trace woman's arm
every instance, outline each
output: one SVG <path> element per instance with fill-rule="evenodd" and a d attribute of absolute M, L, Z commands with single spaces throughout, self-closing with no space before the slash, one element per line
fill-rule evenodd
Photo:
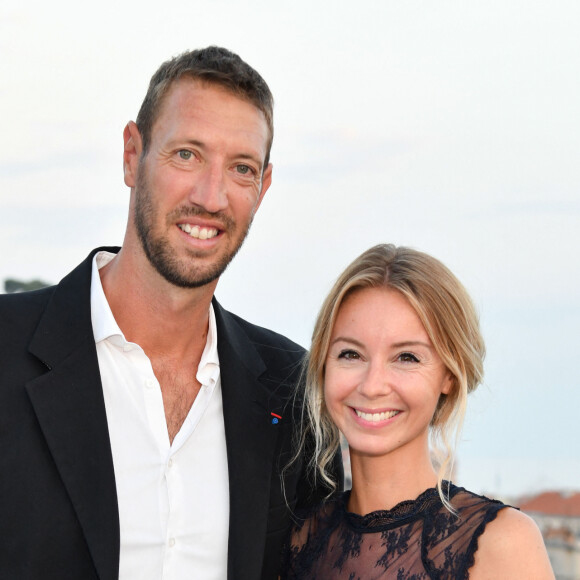
<path fill-rule="evenodd" d="M 469 573 L 470 580 L 554 580 L 554 576 L 540 531 L 534 521 L 523 513 L 511 508 L 506 508 L 498 512 L 496 519 L 487 525 L 484 532 L 479 539 L 478 546 L 475 556 L 474 564 Z"/>

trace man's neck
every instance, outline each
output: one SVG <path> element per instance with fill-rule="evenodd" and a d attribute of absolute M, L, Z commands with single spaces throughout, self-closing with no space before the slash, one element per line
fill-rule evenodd
<path fill-rule="evenodd" d="M 207 338 L 209 308 L 217 282 L 198 288 L 179 288 L 169 283 L 154 271 L 152 267 L 138 267 L 121 251 L 115 258 L 100 270 L 101 281 L 106 298 L 117 323 L 128 341 L 139 344 L 150 358 L 158 356 L 184 360 L 200 356 Z"/>

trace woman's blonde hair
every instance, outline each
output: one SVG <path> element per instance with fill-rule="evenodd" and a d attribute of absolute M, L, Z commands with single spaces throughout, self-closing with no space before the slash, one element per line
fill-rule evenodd
<path fill-rule="evenodd" d="M 464 418 L 468 393 L 474 390 L 482 380 L 485 348 L 475 307 L 465 288 L 446 266 L 436 259 L 424 253 L 405 247 L 397 247 L 391 244 L 380 244 L 369 249 L 352 262 L 337 280 L 322 307 L 314 328 L 311 348 L 306 367 L 303 442 L 311 438 L 314 442 L 314 452 L 309 463 L 315 477 L 321 477 L 332 492 L 338 487 L 330 472 L 331 463 L 340 446 L 340 434 L 326 408 L 323 392 L 326 360 L 332 331 L 340 308 L 346 297 L 363 288 L 388 288 L 397 290 L 407 299 L 419 317 L 436 351 L 452 376 L 453 383 L 449 394 L 441 395 L 431 423 L 431 435 L 440 468 L 438 474 L 438 489 L 443 502 L 450 509 L 449 503 L 442 489 L 442 483 L 452 471 L 454 451 Z"/>

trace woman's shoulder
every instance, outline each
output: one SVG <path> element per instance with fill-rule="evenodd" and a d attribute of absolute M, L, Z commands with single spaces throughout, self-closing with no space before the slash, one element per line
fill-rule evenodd
<path fill-rule="evenodd" d="M 443 494 L 447 501 L 447 505 L 439 501 L 431 505 L 430 509 L 426 510 L 425 517 L 425 524 L 427 531 L 431 530 L 437 537 L 441 532 L 447 536 L 452 535 L 471 536 L 475 540 L 482 532 L 488 523 L 494 520 L 499 512 L 511 507 L 501 501 L 478 494 L 444 481 Z"/>
<path fill-rule="evenodd" d="M 423 552 L 425 556 L 425 565 L 427 570 L 437 570 L 439 574 L 445 574 L 449 577 L 460 579 L 470 578 L 470 570 L 474 564 L 474 557 L 478 547 L 478 541 L 488 525 L 496 518 L 498 513 L 511 508 L 500 501 L 483 496 L 444 481 L 443 490 L 448 506 L 440 501 L 434 504 L 424 513 L 423 526 Z"/>
<path fill-rule="evenodd" d="M 450 504 L 457 512 L 451 527 L 460 536 L 471 536 L 464 554 L 464 564 L 470 580 L 512 579 L 549 580 L 554 578 L 540 531 L 532 519 L 515 508 L 498 500 L 474 493 L 465 489 L 453 486 L 450 490 Z"/>
<path fill-rule="evenodd" d="M 487 525 L 479 540 L 474 563 L 470 576 L 470 580 L 483 580 L 501 578 L 536 580 L 552 580 L 554 576 L 540 531 L 536 524 L 530 517 L 516 509 L 510 507 L 499 512 L 496 518 Z"/>
<path fill-rule="evenodd" d="M 451 506 L 459 511 L 479 510 L 484 509 L 500 510 L 507 507 L 512 507 L 497 499 L 491 498 L 485 495 L 478 494 L 462 487 L 459 487 L 453 484 L 449 484 L 449 495 Z M 445 485 L 442 491 L 446 491 Z"/>

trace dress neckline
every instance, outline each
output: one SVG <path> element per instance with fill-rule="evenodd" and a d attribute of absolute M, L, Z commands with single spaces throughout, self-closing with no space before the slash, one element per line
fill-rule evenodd
<path fill-rule="evenodd" d="M 421 517 L 427 510 L 440 509 L 443 505 L 437 487 L 425 489 L 415 500 L 403 500 L 390 509 L 373 511 L 365 515 L 361 515 L 348 511 L 347 506 L 350 495 L 350 490 L 343 493 L 340 507 L 348 524 L 354 529 L 360 532 L 371 532 L 380 531 L 410 522 Z M 448 490 L 450 498 L 456 493 L 457 487 L 448 481 L 443 481 L 442 487 L 444 491 Z"/>

